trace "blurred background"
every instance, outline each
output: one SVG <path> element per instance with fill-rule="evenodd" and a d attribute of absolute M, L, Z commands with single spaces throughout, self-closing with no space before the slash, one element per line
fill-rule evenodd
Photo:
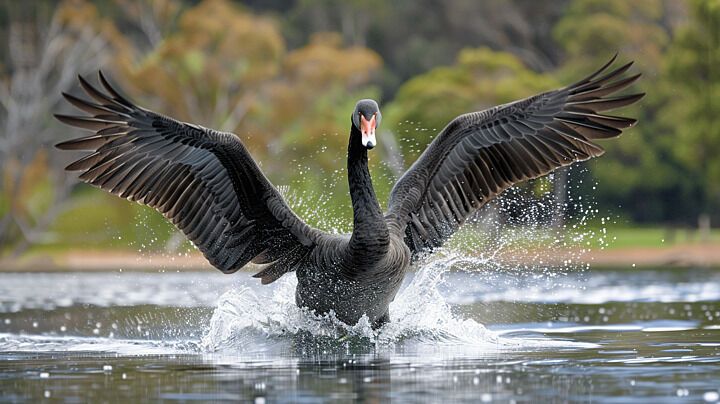
<path fill-rule="evenodd" d="M 0 256 L 7 260 L 37 254 L 51 256 L 74 250 L 137 250 L 167 252 L 188 251 L 189 245 L 158 213 L 79 183 L 75 174 L 62 170 L 76 155 L 55 150 L 52 144 L 83 134 L 52 119 L 52 113 L 75 113 L 59 94 L 64 91 L 79 95 L 76 77 L 79 73 L 95 81 L 99 68 L 137 104 L 173 117 L 238 134 L 275 185 L 282 185 L 293 208 L 309 222 L 327 230 L 348 231 L 352 220 L 344 167 L 350 114 L 357 98 L 377 98 L 384 116 L 379 136 L 380 147 L 371 156 L 374 181 L 382 206 L 395 179 L 410 165 L 443 126 L 460 113 L 479 110 L 565 85 L 590 73 L 619 52 L 618 64 L 635 60 L 634 70 L 644 74 L 634 90 L 648 93 L 640 103 L 622 112 L 640 122 L 617 141 L 605 142 L 606 156 L 518 188 L 522 203 L 552 205 L 535 218 L 550 228 L 610 226 L 614 241 L 607 248 L 670 246 L 676 244 L 718 245 L 720 235 L 713 228 L 720 216 L 720 0 L 597 0 L 513 1 L 435 0 L 363 1 L 295 0 L 19 1 L 5 0 L 0 9 Z M 479 213 L 498 217 L 492 223 L 513 224 L 513 210 L 489 206 Z M 577 215 L 578 200 L 591 198 L 592 215 Z"/>

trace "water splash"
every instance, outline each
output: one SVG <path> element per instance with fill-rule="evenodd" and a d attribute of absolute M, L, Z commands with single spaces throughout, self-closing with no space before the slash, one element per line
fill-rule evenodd
<path fill-rule="evenodd" d="M 445 274 L 452 269 L 482 266 L 488 264 L 487 260 L 455 254 L 440 254 L 421 266 L 413 278 L 399 293 L 390 307 L 391 322 L 377 330 L 372 330 L 368 319 L 364 317 L 356 325 L 347 325 L 336 319 L 333 314 L 318 315 L 295 305 L 294 294 L 297 281 L 294 275 L 281 279 L 271 296 L 263 297 L 247 287 L 231 290 L 222 295 L 211 319 L 209 329 L 199 345 L 207 351 L 265 351 L 275 346 L 284 346 L 290 340 L 311 346 L 320 343 L 330 346 L 347 347 L 346 343 L 363 344 L 376 350 L 393 349 L 398 345 L 425 344 L 460 345 L 477 349 L 494 349 L 524 346 L 538 342 L 503 338 L 477 321 L 455 314 L 440 290 Z"/>
<path fill-rule="evenodd" d="M 531 184 L 527 187 L 511 189 L 480 212 L 448 243 L 448 247 L 419 266 L 416 273 L 400 292 L 390 307 L 391 322 L 374 331 L 365 317 L 354 325 L 347 325 L 337 320 L 332 313 L 320 316 L 296 306 L 294 294 L 297 282 L 294 273 L 280 280 L 270 296 L 260 296 L 248 286 L 229 291 L 221 297 L 201 346 L 208 351 L 238 350 L 243 351 L 256 349 L 260 343 L 265 349 L 271 346 L 285 346 L 288 340 L 302 339 L 302 343 L 324 341 L 331 346 L 343 346 L 342 341 L 362 342 L 377 349 L 407 344 L 438 343 L 446 345 L 457 344 L 476 347 L 511 347 L 521 345 L 527 346 L 528 342 L 505 338 L 489 330 L 482 324 L 453 312 L 452 306 L 442 290 L 448 272 L 454 270 L 483 274 L 486 281 L 501 281 L 511 286 L 553 283 L 559 287 L 583 288 L 576 283 L 569 285 L 562 283 L 563 275 L 581 272 L 588 267 L 580 257 L 590 245 L 604 245 L 606 237 L 605 229 L 594 230 L 588 224 L 598 213 L 593 200 L 569 195 L 563 209 L 574 215 L 558 228 L 549 228 L 557 207 L 554 192 L 546 190 L 538 195 L 537 189 L 543 189 L 543 184 Z M 282 194 L 294 208 L 302 210 L 305 216 L 329 217 L 318 212 L 317 204 L 308 202 L 314 197 L 285 187 Z M 342 228 L 341 223 L 328 223 L 330 230 Z"/>
<path fill-rule="evenodd" d="M 294 274 L 281 279 L 270 293 L 257 291 L 244 286 L 228 291 L 221 296 L 201 345 L 207 351 L 229 349 L 242 350 L 259 346 L 286 346 L 289 339 L 310 336 L 335 341 L 361 341 L 380 347 L 411 342 L 440 342 L 448 344 L 493 345 L 508 343 L 480 323 L 453 313 L 451 296 L 443 296 L 442 289 L 446 273 L 452 269 L 483 273 L 485 280 L 501 282 L 507 287 L 526 288 L 534 283 L 552 284 L 550 288 L 583 289 L 578 283 L 563 284 L 563 278 L 570 274 L 583 272 L 588 266 L 581 257 L 591 245 L 603 248 L 607 243 L 607 234 L 604 228 L 605 218 L 601 218 L 603 227 L 598 230 L 589 225 L 599 214 L 592 199 L 578 194 L 578 184 L 568 183 L 569 191 L 561 209 L 569 214 L 561 226 L 550 226 L 559 205 L 547 178 L 529 182 L 526 186 L 511 188 L 476 214 L 448 244 L 447 250 L 420 266 L 413 278 L 398 295 L 390 308 L 392 322 L 378 330 L 372 330 L 366 318 L 351 326 L 338 321 L 332 314 L 318 316 L 295 305 L 294 293 L 297 282 Z M 333 194 L 312 192 L 295 187 L 280 187 L 284 198 L 303 217 L 332 233 L 344 232 L 348 225 L 341 216 L 326 214 Z M 138 245 L 141 254 L 158 249 L 161 237 L 156 235 Z M 148 226 L 149 220 L 136 220 L 150 232 L 156 231 Z M 332 190 L 339 175 L 328 176 Z"/>

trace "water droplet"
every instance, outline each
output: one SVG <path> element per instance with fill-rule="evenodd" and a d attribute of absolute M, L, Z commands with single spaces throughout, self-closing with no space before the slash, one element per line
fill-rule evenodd
<path fill-rule="evenodd" d="M 716 391 L 708 391 L 703 394 L 703 399 L 707 402 L 717 402 L 720 398 L 720 394 Z"/>

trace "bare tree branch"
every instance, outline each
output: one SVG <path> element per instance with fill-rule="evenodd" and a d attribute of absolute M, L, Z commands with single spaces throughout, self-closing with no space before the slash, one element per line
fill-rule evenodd
<path fill-rule="evenodd" d="M 0 220 L 0 241 L 6 245 L 15 245 L 14 254 L 18 254 L 32 244 L 45 241 L 49 236 L 47 229 L 64 208 L 64 204 L 74 183 L 63 171 L 64 161 L 48 151 L 46 174 L 52 187 L 52 201 L 44 211 L 31 213 L 26 207 L 27 190 L 33 188 L 28 171 L 37 161 L 38 157 L 68 130 L 52 119 L 52 113 L 60 110 L 61 92 L 67 92 L 73 87 L 76 74 L 86 74 L 103 66 L 108 59 L 110 54 L 107 40 L 90 26 L 71 27 L 61 21 L 57 12 L 46 22 L 38 18 L 28 18 L 25 7 L 32 7 L 24 3 L 7 2 L 8 14 L 20 16 L 24 18 L 11 18 L 8 38 L 10 55 L 0 86 L 0 171 L 10 175 L 10 181 L 0 181 L 0 195 L 7 199 L 7 209 Z"/>

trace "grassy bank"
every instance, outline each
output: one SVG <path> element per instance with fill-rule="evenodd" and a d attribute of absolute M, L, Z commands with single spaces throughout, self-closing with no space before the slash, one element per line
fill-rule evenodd
<path fill-rule="evenodd" d="M 713 230 L 705 240 L 697 231 L 667 229 L 660 227 L 626 227 L 603 229 L 584 229 L 580 232 L 564 234 L 560 237 L 548 229 L 503 229 L 502 234 L 468 227 L 456 237 L 451 248 L 505 262 L 509 265 L 561 265 L 567 258 L 577 262 L 587 262 L 596 267 L 623 267 L 677 265 L 688 266 L 720 266 L 720 230 Z M 63 246 L 52 244 L 34 247 L 20 257 L 14 259 L 0 258 L 0 271 L 104 271 L 108 270 L 155 271 L 175 271 L 212 269 L 198 251 L 181 245 L 181 252 L 168 253 L 163 251 L 164 244 L 157 240 L 146 244 L 133 241 L 126 243 L 121 239 L 108 246 L 100 246 L 96 244 Z"/>
<path fill-rule="evenodd" d="M 717 244 L 720 249 L 720 229 L 713 229 L 707 236 L 703 236 L 697 229 L 682 229 L 662 227 L 621 227 L 608 229 L 608 233 L 611 238 L 607 248 L 611 249 L 626 248 L 649 247 L 663 248 L 679 244 L 683 245 L 688 244 Z"/>

